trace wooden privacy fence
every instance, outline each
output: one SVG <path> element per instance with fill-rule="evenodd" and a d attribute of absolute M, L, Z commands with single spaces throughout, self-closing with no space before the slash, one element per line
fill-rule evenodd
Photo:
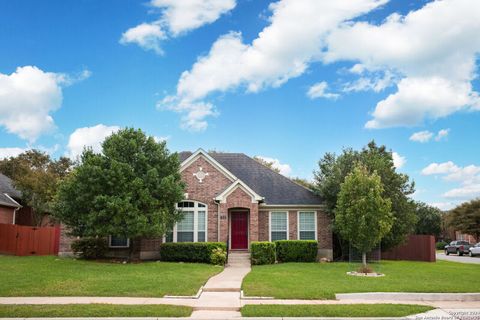
<path fill-rule="evenodd" d="M 410 235 L 407 242 L 404 244 L 396 247 L 386 252 L 382 252 L 381 255 L 382 259 L 391 260 L 408 260 L 417 261 L 436 262 L 436 255 L 435 240 L 434 236 L 428 235 Z"/>
<path fill-rule="evenodd" d="M 10 254 L 19 256 L 42 255 L 54 255 L 58 254 L 59 246 L 60 230 L 60 226 L 48 227 L 38 227 L 24 226 L 9 224 L 0 224 L 0 253 L 5 254 Z"/>

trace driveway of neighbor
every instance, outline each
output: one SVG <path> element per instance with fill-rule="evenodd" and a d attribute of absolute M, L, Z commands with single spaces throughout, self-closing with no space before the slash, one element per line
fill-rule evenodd
<path fill-rule="evenodd" d="M 437 253 L 435 257 L 439 260 L 444 260 L 454 262 L 465 263 L 480 264 L 480 256 L 472 257 L 467 256 L 469 255 L 460 256 L 453 254 L 452 254 L 448 256 L 443 253 Z"/>

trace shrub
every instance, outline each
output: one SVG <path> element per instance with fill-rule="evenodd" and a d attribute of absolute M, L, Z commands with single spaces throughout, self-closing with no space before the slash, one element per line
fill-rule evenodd
<path fill-rule="evenodd" d="M 162 243 L 160 250 L 161 261 L 184 262 L 189 262 L 212 263 L 212 253 L 214 249 L 220 248 L 226 252 L 226 244 L 221 242 L 183 242 L 179 243 Z"/>
<path fill-rule="evenodd" d="M 251 256 L 251 261 L 252 265 L 256 265 L 271 264 L 275 263 L 275 243 L 271 242 L 263 241 L 261 242 L 252 242 L 250 246 Z"/>
<path fill-rule="evenodd" d="M 222 248 L 218 247 L 214 249 L 213 250 L 211 254 L 210 262 L 215 265 L 219 265 L 221 266 L 225 265 L 227 259 L 227 255 L 225 250 Z"/>
<path fill-rule="evenodd" d="M 317 257 L 318 247 L 318 242 L 313 240 L 280 240 L 275 242 L 276 250 L 276 257 L 279 262 L 315 262 Z"/>
<path fill-rule="evenodd" d="M 71 245 L 72 250 L 74 254 L 84 259 L 97 259 L 105 257 L 108 250 L 108 246 L 107 242 L 105 238 L 86 237 L 74 241 Z"/>
<path fill-rule="evenodd" d="M 449 244 L 443 241 L 440 241 L 436 243 L 436 249 L 439 250 L 444 250 L 446 245 Z"/>

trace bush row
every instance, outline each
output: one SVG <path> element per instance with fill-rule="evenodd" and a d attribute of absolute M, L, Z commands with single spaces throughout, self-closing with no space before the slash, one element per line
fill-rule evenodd
<path fill-rule="evenodd" d="M 194 262 L 218 264 L 223 265 L 226 261 L 226 244 L 222 242 L 183 242 L 179 243 L 162 243 L 160 250 L 161 261 L 180 262 Z"/>
<path fill-rule="evenodd" d="M 251 260 L 253 265 L 270 264 L 274 263 L 276 260 L 280 262 L 312 262 L 316 261 L 318 249 L 318 242 L 313 240 L 279 240 L 281 241 L 269 242 L 251 242 Z"/>

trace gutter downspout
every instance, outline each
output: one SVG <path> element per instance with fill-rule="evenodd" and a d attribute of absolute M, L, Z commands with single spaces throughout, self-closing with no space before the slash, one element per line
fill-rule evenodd
<path fill-rule="evenodd" d="M 217 242 L 220 242 L 220 202 L 218 200 L 214 200 L 217 206 Z"/>
<path fill-rule="evenodd" d="M 19 208 L 18 207 L 14 209 L 13 218 L 12 224 L 15 224 L 16 220 L 16 215 L 17 211 L 21 208 Z"/>

